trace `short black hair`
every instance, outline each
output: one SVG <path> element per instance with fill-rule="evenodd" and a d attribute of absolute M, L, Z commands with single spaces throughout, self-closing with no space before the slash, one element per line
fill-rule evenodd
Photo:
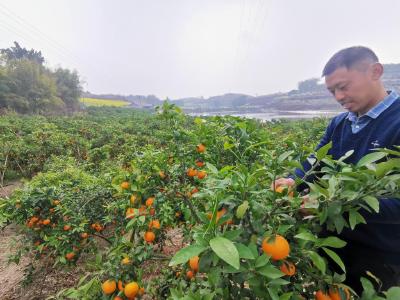
<path fill-rule="evenodd" d="M 347 48 L 343 49 L 334 54 L 324 67 L 322 75 L 323 77 L 331 74 L 337 69 L 341 67 L 345 67 L 349 69 L 359 62 L 364 61 L 368 61 L 372 63 L 379 62 L 378 58 L 374 52 L 370 49 L 366 47 L 362 46 L 354 46 Z"/>

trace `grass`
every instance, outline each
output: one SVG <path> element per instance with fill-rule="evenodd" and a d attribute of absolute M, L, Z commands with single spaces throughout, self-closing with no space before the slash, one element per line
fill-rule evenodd
<path fill-rule="evenodd" d="M 130 104 L 128 101 L 120 100 L 107 99 L 87 98 L 80 98 L 80 102 L 84 103 L 87 106 L 110 106 L 121 107 L 126 106 Z"/>

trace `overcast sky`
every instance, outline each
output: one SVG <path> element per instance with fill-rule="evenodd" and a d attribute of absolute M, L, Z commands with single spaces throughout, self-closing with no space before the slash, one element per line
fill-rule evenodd
<path fill-rule="evenodd" d="M 365 45 L 372 48 L 383 63 L 400 63 L 400 0 L 394 0 L 339 0 L 333 1 L 305 0 L 119 0 L 0 0 L 0 48 L 8 48 L 17 40 L 23 47 L 41 50 L 49 67 L 60 66 L 77 70 L 85 83 L 83 88 L 95 93 L 107 93 L 145 95 L 153 94 L 163 99 L 167 96 L 172 99 L 194 96 L 207 97 L 231 92 L 258 95 L 288 91 L 297 87 L 299 81 L 313 77 L 319 77 L 326 61 L 339 49 L 354 45 Z"/>

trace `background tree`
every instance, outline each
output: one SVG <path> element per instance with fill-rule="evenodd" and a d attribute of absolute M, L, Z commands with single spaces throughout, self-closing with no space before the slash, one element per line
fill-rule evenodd
<path fill-rule="evenodd" d="M 78 111 L 80 107 L 79 98 L 82 92 L 82 86 L 81 88 L 79 77 L 76 71 L 71 72 L 71 71 L 67 69 L 57 68 L 54 73 L 55 80 L 57 87 L 57 96 L 62 99 L 66 106 L 68 112 Z"/>
<path fill-rule="evenodd" d="M 26 48 L 22 48 L 18 43 L 19 42 L 14 42 L 14 47 L 7 48 L 5 49 L 1 49 L 0 52 L 4 57 L 6 61 L 8 61 L 26 59 L 33 61 L 34 61 L 42 66 L 45 60 L 41 53 L 41 51 L 35 51 L 34 49 L 28 50 Z"/>
<path fill-rule="evenodd" d="M 20 113 L 49 114 L 58 114 L 67 112 L 71 113 L 79 109 L 79 99 L 81 92 L 81 87 L 79 77 L 76 71 L 71 71 L 67 69 L 58 68 L 54 72 L 43 65 L 44 59 L 40 51 L 30 50 L 23 48 L 15 41 L 15 46 L 7 49 L 0 49 L 2 65 L 0 63 L 0 110 L 11 110 Z"/>

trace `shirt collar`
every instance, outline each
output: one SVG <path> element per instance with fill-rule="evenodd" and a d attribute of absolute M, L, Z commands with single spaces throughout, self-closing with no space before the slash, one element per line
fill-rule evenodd
<path fill-rule="evenodd" d="M 364 115 L 361 117 L 366 116 L 368 116 L 373 119 L 375 119 L 383 112 L 394 103 L 394 102 L 399 96 L 396 91 L 388 91 L 388 95 L 381 101 L 372 108 Z M 352 112 L 348 112 L 348 114 L 347 119 L 348 119 L 353 122 L 354 121 L 358 119 L 358 117 L 357 113 Z"/>

